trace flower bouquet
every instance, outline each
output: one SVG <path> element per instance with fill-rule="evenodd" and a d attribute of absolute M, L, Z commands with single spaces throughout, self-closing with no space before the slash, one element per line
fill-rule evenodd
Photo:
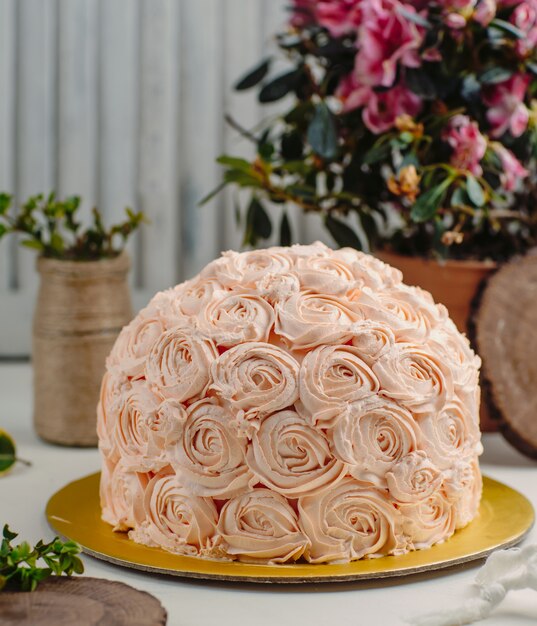
<path fill-rule="evenodd" d="M 272 234 L 272 222 L 266 201 L 318 213 L 338 245 L 387 247 L 404 254 L 424 257 L 504 260 L 535 245 L 537 234 L 534 175 L 537 147 L 537 65 L 537 0 L 458 0 L 427 2 L 416 0 L 294 0 L 288 25 L 277 37 L 278 48 L 289 67 L 274 76 L 274 58 L 266 59 L 235 85 L 238 91 L 258 86 L 258 99 L 263 104 L 286 98 L 286 113 L 265 123 L 260 132 L 237 128 L 255 143 L 256 154 L 252 161 L 223 155 L 219 160 L 225 167 L 223 185 L 234 184 L 253 192 L 244 220 L 245 243 L 252 245 Z M 285 209 L 280 221 L 280 239 L 286 244 L 293 238 Z"/>

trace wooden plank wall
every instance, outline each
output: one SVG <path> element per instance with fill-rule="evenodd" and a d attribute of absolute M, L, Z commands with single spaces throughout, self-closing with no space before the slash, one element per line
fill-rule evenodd
<path fill-rule="evenodd" d="M 214 158 L 224 151 L 249 154 L 249 147 L 223 122 L 226 110 L 246 126 L 254 126 L 268 111 L 257 106 L 253 93 L 234 94 L 229 86 L 273 47 L 272 36 L 284 21 L 286 0 L 0 0 L 0 189 L 10 191 L 20 200 L 33 193 L 55 189 L 61 194 L 82 194 L 85 213 L 98 204 L 108 221 L 120 219 L 124 206 L 145 210 L 152 223 L 129 244 L 135 263 L 132 279 L 136 306 L 142 306 L 154 292 L 191 276 L 223 249 L 240 248 L 241 238 L 233 217 L 233 194 L 227 191 L 201 210 L 197 201 L 218 183 L 220 174 Z M 0 356 L 29 354 L 31 318 L 37 282 L 32 252 L 17 248 L 15 240 L 0 243 Z M 311 240 L 322 234 L 317 222 L 295 215 L 297 238 Z"/>

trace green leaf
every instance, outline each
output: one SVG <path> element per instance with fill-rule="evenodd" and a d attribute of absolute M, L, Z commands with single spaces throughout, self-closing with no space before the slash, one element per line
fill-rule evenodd
<path fill-rule="evenodd" d="M 367 238 L 370 248 L 373 248 L 378 237 L 378 228 L 377 223 L 371 214 L 364 211 L 362 211 L 359 216 L 360 222 L 363 230 Z"/>
<path fill-rule="evenodd" d="M 213 198 L 223 189 L 229 184 L 225 181 L 221 183 L 214 189 L 205 196 L 198 202 L 198 206 L 202 206 L 206 204 Z"/>
<path fill-rule="evenodd" d="M 412 207 L 410 215 L 412 220 L 417 223 L 424 222 L 430 219 L 434 216 L 442 201 L 446 191 L 452 181 L 452 179 L 448 177 L 440 184 L 426 191 L 420 195 Z"/>
<path fill-rule="evenodd" d="M 258 95 L 258 99 L 260 103 L 270 103 L 279 100 L 288 94 L 297 86 L 299 79 L 303 74 L 302 68 L 295 69 L 280 75 L 268 83 L 263 86 Z"/>
<path fill-rule="evenodd" d="M 383 160 L 388 157 L 391 151 L 391 148 L 388 142 L 384 142 L 379 144 L 376 144 L 366 152 L 363 158 L 363 163 L 366 165 L 372 165 Z"/>
<path fill-rule="evenodd" d="M 253 197 L 247 210 L 246 221 L 245 244 L 256 245 L 259 238 L 266 239 L 270 237 L 272 232 L 272 224 L 263 206 L 257 198 Z"/>
<path fill-rule="evenodd" d="M 472 203 L 477 207 L 482 207 L 485 202 L 485 197 L 483 189 L 477 180 L 473 175 L 469 174 L 467 175 L 466 190 L 469 198 Z"/>
<path fill-rule="evenodd" d="M 42 242 L 36 240 L 30 239 L 26 240 L 21 241 L 21 245 L 26 247 L 29 248 L 37 250 L 42 251 L 44 250 L 44 246 Z"/>
<path fill-rule="evenodd" d="M 242 187 L 260 187 L 262 182 L 256 177 L 240 170 L 236 170 L 232 169 L 234 170 L 229 170 L 224 173 L 224 179 L 225 183 L 233 183 L 237 184 Z"/>
<path fill-rule="evenodd" d="M 263 142 L 258 145 L 258 153 L 261 158 L 265 161 L 270 161 L 275 151 L 274 145 L 269 142 Z"/>
<path fill-rule="evenodd" d="M 16 533 L 10 530 L 8 524 L 5 524 L 3 528 L 3 536 L 6 540 L 11 541 L 17 537 L 19 533 Z"/>
<path fill-rule="evenodd" d="M 57 253 L 60 254 L 63 252 L 64 248 L 64 243 L 62 238 L 59 233 L 55 232 L 53 232 L 51 236 L 50 243 L 51 248 Z"/>
<path fill-rule="evenodd" d="M 73 572 L 77 574 L 82 574 L 84 571 L 84 567 L 83 563 L 79 557 L 73 556 L 72 558 Z"/>
<path fill-rule="evenodd" d="M 334 117 L 324 102 L 321 102 L 316 105 L 314 114 L 307 131 L 307 139 L 314 152 L 324 159 L 331 160 L 336 157 L 338 150 L 338 137 Z"/>
<path fill-rule="evenodd" d="M 286 191 L 290 194 L 307 201 L 313 201 L 316 196 L 316 188 L 306 185 L 297 185 L 299 184 L 287 187 Z"/>
<path fill-rule="evenodd" d="M 222 155 L 216 159 L 217 163 L 235 169 L 247 172 L 252 170 L 252 164 L 248 160 L 241 158 L 224 155 Z"/>
<path fill-rule="evenodd" d="M 493 67 L 479 76 L 479 81 L 484 84 L 495 84 L 503 82 L 511 77 L 513 73 L 511 70 L 505 68 L 499 67 Z"/>
<path fill-rule="evenodd" d="M 280 245 L 285 246 L 290 246 L 292 243 L 292 239 L 291 228 L 287 213 L 285 210 L 282 214 L 280 225 Z"/>
<path fill-rule="evenodd" d="M 271 58 L 265 59 L 240 79 L 237 82 L 234 86 L 235 91 L 240 91 L 249 89 L 261 82 L 268 72 L 269 68 L 270 68 Z"/>
<path fill-rule="evenodd" d="M 451 196 L 451 201 L 450 203 L 452 207 L 468 206 L 469 200 L 468 195 L 463 187 L 457 187 L 454 191 Z"/>
<path fill-rule="evenodd" d="M 494 18 L 489 24 L 489 28 L 494 28 L 502 31 L 506 33 L 510 34 L 519 39 L 523 39 L 525 37 L 525 33 L 509 22 L 498 18 Z"/>
<path fill-rule="evenodd" d="M 7 212 L 11 204 L 12 200 L 12 196 L 6 193 L 0 193 L 0 215 L 5 215 Z"/>
<path fill-rule="evenodd" d="M 16 462 L 16 447 L 12 438 L 4 431 L 0 429 L 0 475 L 1 475 L 8 471 Z M 4 537 L 10 540 L 16 537 L 16 535 L 10 536 L 6 535 L 6 529 L 9 534 L 9 530 L 6 525 L 4 528 Z"/>
<path fill-rule="evenodd" d="M 325 224 L 328 230 L 338 245 L 342 247 L 351 247 L 360 250 L 362 249 L 362 242 L 352 228 L 345 223 L 332 216 L 331 214 L 327 214 L 325 218 Z"/>
<path fill-rule="evenodd" d="M 2 238 L 8 231 L 7 227 L 3 224 L 0 223 L 0 238 Z"/>

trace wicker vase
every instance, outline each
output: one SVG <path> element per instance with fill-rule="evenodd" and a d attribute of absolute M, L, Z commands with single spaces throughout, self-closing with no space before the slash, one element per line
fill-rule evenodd
<path fill-rule="evenodd" d="M 96 424 L 96 407 L 106 358 L 120 330 L 133 317 L 127 278 L 130 262 L 129 257 L 124 253 L 115 258 L 84 262 L 39 258 L 37 265 L 41 280 L 34 318 L 33 341 L 34 388 L 34 424 L 39 437 L 53 443 L 75 446 L 93 446 L 97 445 Z"/>

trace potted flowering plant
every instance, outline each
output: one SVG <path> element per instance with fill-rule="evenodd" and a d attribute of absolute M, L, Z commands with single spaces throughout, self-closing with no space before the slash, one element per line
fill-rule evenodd
<path fill-rule="evenodd" d="M 92 222 L 84 228 L 79 213 L 81 199 L 75 196 L 60 200 L 54 194 L 33 196 L 20 206 L 14 206 L 12 196 L 0 192 L 0 239 L 10 234 L 18 234 L 22 245 L 38 251 L 37 267 L 41 280 L 34 317 L 32 358 L 34 370 L 34 423 L 38 435 L 48 441 L 65 445 L 92 446 L 97 444 L 96 423 L 96 408 L 105 361 L 121 329 L 133 317 L 127 277 L 131 262 L 124 249 L 127 240 L 144 220 L 143 214 L 126 209 L 126 220 L 107 229 L 97 208 L 92 210 Z"/>
<path fill-rule="evenodd" d="M 294 205 L 318 214 L 338 244 L 369 248 L 404 271 L 407 283 L 421 284 L 447 305 L 460 330 L 466 330 L 466 319 L 478 284 L 497 264 L 535 245 L 537 236 L 536 188 L 534 182 L 537 130 L 537 5 L 535 0 L 307 0 L 294 0 L 287 28 L 277 35 L 278 50 L 290 66 L 282 74 L 272 75 L 273 59 L 266 59 L 235 85 L 239 91 L 257 86 L 261 104 L 286 98 L 287 108 L 282 116 L 268 121 L 258 135 L 239 128 L 256 146 L 253 160 L 223 156 L 218 160 L 225 168 L 222 186 L 232 184 L 252 190 L 244 221 L 246 245 L 272 234 L 269 205 L 284 205 L 279 229 L 283 244 L 293 239 L 284 206 Z"/>

